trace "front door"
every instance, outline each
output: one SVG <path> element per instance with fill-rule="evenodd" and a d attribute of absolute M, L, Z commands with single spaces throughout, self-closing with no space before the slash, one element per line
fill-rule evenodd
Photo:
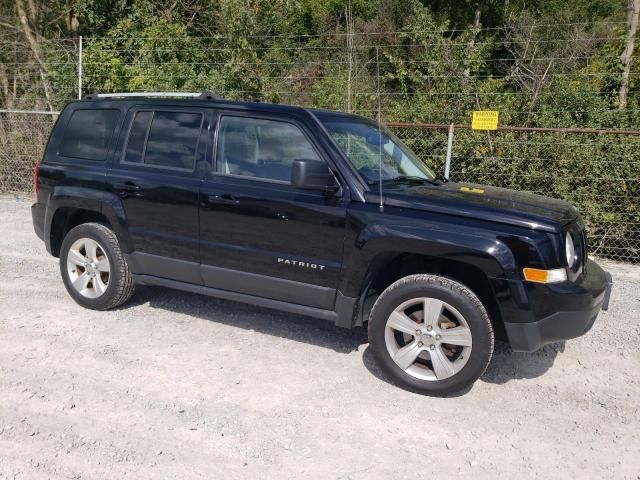
<path fill-rule="evenodd" d="M 131 110 L 127 117 L 126 134 L 120 143 L 120 153 L 114 161 L 114 165 L 107 177 L 107 189 L 118 196 L 120 204 L 116 207 L 123 212 L 134 249 L 128 257 L 132 273 L 156 276 L 191 283 L 202 284 L 200 273 L 198 239 L 199 189 L 208 147 L 210 112 L 205 109 L 185 107 L 162 108 L 147 105 Z"/>
<path fill-rule="evenodd" d="M 294 189 L 290 183 L 291 165 L 296 158 L 325 161 L 311 134 L 301 125 L 288 118 L 266 115 L 257 116 L 222 111 L 217 127 L 214 171 L 207 175 L 201 188 L 200 245 L 203 281 L 210 287 L 324 309 L 333 308 L 342 262 L 347 199 L 341 195 L 330 195 L 325 192 Z"/>

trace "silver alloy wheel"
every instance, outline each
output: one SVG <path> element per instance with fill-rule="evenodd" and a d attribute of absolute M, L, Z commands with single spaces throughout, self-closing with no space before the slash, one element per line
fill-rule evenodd
<path fill-rule="evenodd" d="M 387 320 L 385 330 L 385 342 L 388 352 L 398 367 L 413 377 L 423 380 L 433 381 L 446 379 L 458 373 L 468 362 L 472 347 L 472 335 L 468 323 L 456 309 L 446 302 L 433 298 L 415 298 L 403 303 L 396 308 Z"/>
<path fill-rule="evenodd" d="M 99 243 L 92 239 L 88 238 L 80 238 L 73 243 L 70 248 L 67 255 L 67 270 L 71 283 L 76 291 L 86 298 L 97 298 L 104 294 L 108 286 L 110 278 L 110 264 L 105 250 Z"/>

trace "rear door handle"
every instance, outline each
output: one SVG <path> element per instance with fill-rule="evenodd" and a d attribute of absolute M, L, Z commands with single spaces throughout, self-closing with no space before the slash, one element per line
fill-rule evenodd
<path fill-rule="evenodd" d="M 133 182 L 128 182 L 124 183 L 116 183 L 113 188 L 117 192 L 122 196 L 126 196 L 132 194 L 138 197 L 143 196 L 140 192 L 141 187 Z"/>
<path fill-rule="evenodd" d="M 134 183 L 126 182 L 128 183 L 119 183 L 114 185 L 114 189 L 116 190 L 127 191 L 136 191 L 140 190 L 140 186 L 139 186 Z"/>
<path fill-rule="evenodd" d="M 208 197 L 208 203 L 212 204 L 232 206 L 236 206 L 240 204 L 240 201 L 230 195 L 226 194 L 227 195 L 213 195 Z"/>

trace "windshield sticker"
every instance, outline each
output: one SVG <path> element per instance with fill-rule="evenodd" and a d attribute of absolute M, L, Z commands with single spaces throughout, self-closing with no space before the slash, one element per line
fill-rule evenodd
<path fill-rule="evenodd" d="M 460 191 L 470 193 L 483 194 L 485 190 L 480 188 L 474 188 L 468 187 L 462 186 L 464 187 L 460 187 Z"/>

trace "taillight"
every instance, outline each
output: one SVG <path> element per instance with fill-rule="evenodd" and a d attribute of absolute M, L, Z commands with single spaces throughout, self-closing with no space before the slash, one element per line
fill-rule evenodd
<path fill-rule="evenodd" d="M 39 170 L 41 162 L 39 160 L 34 167 L 33 172 L 33 180 L 34 190 L 35 202 L 39 201 L 38 200 L 38 182 Z"/>

